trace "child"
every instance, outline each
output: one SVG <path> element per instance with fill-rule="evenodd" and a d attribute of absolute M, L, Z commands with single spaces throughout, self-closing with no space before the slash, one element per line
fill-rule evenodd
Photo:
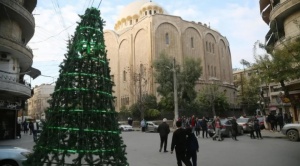
<path fill-rule="evenodd" d="M 185 129 L 187 130 L 187 136 L 188 134 L 187 141 L 187 158 L 189 161 L 192 157 L 192 160 L 193 166 L 197 166 L 197 153 L 199 150 L 199 146 L 198 141 L 191 128 L 189 128 Z"/>

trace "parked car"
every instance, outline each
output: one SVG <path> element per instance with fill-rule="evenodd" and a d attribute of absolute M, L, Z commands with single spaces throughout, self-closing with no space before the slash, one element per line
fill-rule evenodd
<path fill-rule="evenodd" d="M 0 166 L 23 166 L 22 162 L 26 161 L 29 154 L 30 156 L 31 152 L 32 151 L 25 149 L 8 145 L 0 145 Z"/>
<path fill-rule="evenodd" d="M 251 118 L 239 118 L 235 121 L 237 121 L 238 125 L 242 126 L 243 131 L 245 132 L 249 132 L 250 128 L 249 130 L 249 126 L 248 123 L 250 122 Z"/>
<path fill-rule="evenodd" d="M 231 119 L 220 119 L 222 125 L 221 134 L 222 137 L 231 137 L 232 135 L 232 124 Z M 215 133 L 215 131 L 211 123 L 208 126 L 208 132 L 210 137 L 212 137 Z M 243 126 L 238 126 L 238 135 L 243 135 L 244 131 L 242 127 Z"/>
<path fill-rule="evenodd" d="M 157 132 L 158 125 L 154 122 L 150 121 L 148 121 L 147 120 L 146 125 L 147 123 L 146 132 Z"/>
<path fill-rule="evenodd" d="M 300 124 L 288 124 L 284 125 L 281 131 L 282 133 L 288 137 L 290 141 L 297 141 L 299 140 L 300 130 Z"/>
<path fill-rule="evenodd" d="M 119 127 L 119 129 L 122 131 L 134 131 L 132 126 L 130 126 L 130 125 L 119 122 L 118 121 Z"/>

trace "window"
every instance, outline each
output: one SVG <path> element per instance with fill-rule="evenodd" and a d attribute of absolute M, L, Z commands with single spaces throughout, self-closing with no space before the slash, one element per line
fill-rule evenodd
<path fill-rule="evenodd" d="M 167 32 L 165 36 L 166 44 L 169 45 L 169 36 Z"/>
<path fill-rule="evenodd" d="M 192 36 L 191 39 L 191 48 L 194 48 L 194 41 Z"/>
<path fill-rule="evenodd" d="M 151 11 L 150 9 L 149 14 L 152 15 L 152 10 Z"/>
<path fill-rule="evenodd" d="M 132 20 L 130 20 L 130 25 L 132 25 Z"/>
<path fill-rule="evenodd" d="M 214 44 L 212 44 L 212 50 L 214 54 Z"/>
<path fill-rule="evenodd" d="M 123 81 L 126 81 L 126 71 L 124 69 L 123 74 Z"/>
<path fill-rule="evenodd" d="M 138 19 L 136 19 L 136 24 L 138 21 Z"/>
<path fill-rule="evenodd" d="M 208 51 L 208 42 L 206 40 L 206 51 Z"/>
<path fill-rule="evenodd" d="M 209 43 L 209 52 L 213 52 L 211 50 L 211 43 Z"/>
<path fill-rule="evenodd" d="M 145 11 L 145 15 L 147 15 L 147 11 Z"/>
<path fill-rule="evenodd" d="M 154 10 L 154 14 L 156 14 L 156 10 Z"/>
<path fill-rule="evenodd" d="M 216 78 L 216 67 L 214 67 L 214 75 Z"/>
<path fill-rule="evenodd" d="M 213 70 L 213 66 L 211 66 L 211 76 L 213 76 L 214 71 Z"/>
<path fill-rule="evenodd" d="M 210 77 L 210 66 L 208 64 L 208 73 Z"/>

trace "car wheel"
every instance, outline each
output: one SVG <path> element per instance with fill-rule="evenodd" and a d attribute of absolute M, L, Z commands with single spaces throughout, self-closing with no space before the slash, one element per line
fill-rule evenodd
<path fill-rule="evenodd" d="M 241 136 L 242 135 L 244 134 L 244 130 L 242 128 L 240 131 Z"/>
<path fill-rule="evenodd" d="M 1 163 L 0 161 L 0 166 L 18 166 L 18 164 L 14 161 L 2 161 Z"/>
<path fill-rule="evenodd" d="M 289 130 L 287 133 L 287 135 L 290 141 L 298 141 L 299 137 L 299 135 L 297 131 L 295 130 Z"/>

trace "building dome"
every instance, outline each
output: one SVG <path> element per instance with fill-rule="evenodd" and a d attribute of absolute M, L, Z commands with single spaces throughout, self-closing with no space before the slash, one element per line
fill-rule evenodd
<path fill-rule="evenodd" d="M 117 21 L 115 24 L 115 30 L 119 30 L 127 27 L 133 25 L 133 22 L 138 22 L 139 18 L 140 18 L 146 15 L 153 15 L 151 14 L 161 13 L 165 13 L 165 11 L 161 6 L 154 2 L 147 0 L 136 0 L 123 8 L 120 13 L 118 17 Z M 143 12 L 148 11 L 148 13 L 146 14 Z"/>

